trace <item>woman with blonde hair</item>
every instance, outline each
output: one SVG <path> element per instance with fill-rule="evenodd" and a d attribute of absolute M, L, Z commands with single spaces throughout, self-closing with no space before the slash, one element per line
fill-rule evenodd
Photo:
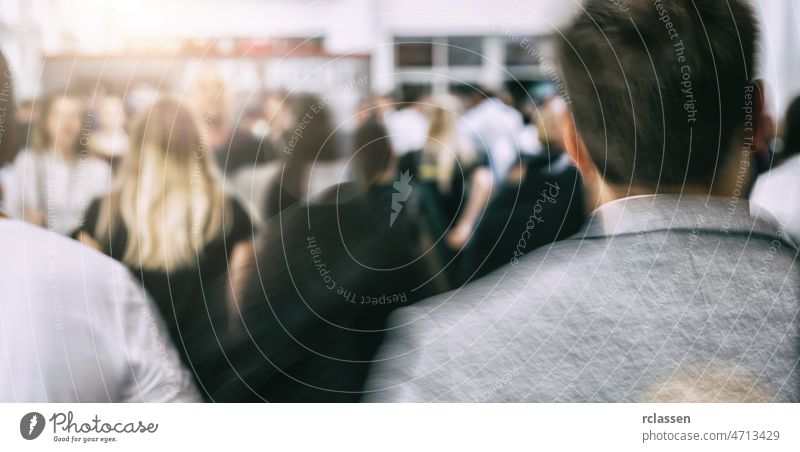
<path fill-rule="evenodd" d="M 109 196 L 94 201 L 88 209 L 84 227 L 78 234 L 78 238 L 119 260 L 132 270 L 159 306 L 189 365 L 198 371 L 191 358 L 191 349 L 207 347 L 196 342 L 219 335 L 223 332 L 228 320 L 218 315 L 229 311 L 218 306 L 227 304 L 222 293 L 209 294 L 206 289 L 221 287 L 227 278 L 228 262 L 237 246 L 239 253 L 247 249 L 252 231 L 251 219 L 237 202 L 225 196 L 209 151 L 193 114 L 183 105 L 175 100 L 164 99 L 158 101 L 139 115 L 132 129 L 130 147 L 117 173 Z"/>

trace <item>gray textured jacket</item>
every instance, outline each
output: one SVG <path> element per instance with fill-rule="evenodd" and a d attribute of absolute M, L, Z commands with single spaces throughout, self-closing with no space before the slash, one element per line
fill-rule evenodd
<path fill-rule="evenodd" d="M 532 252 L 475 283 L 398 311 L 390 321 L 390 333 L 373 367 L 368 385 L 367 401 L 517 401 L 546 402 L 697 401 L 798 401 L 800 389 L 798 358 L 798 307 L 800 303 L 800 268 L 795 265 L 797 250 L 770 220 L 750 217 L 746 201 L 736 199 L 658 195 L 631 197 L 603 205 L 594 212 L 584 230 L 569 239 Z"/>

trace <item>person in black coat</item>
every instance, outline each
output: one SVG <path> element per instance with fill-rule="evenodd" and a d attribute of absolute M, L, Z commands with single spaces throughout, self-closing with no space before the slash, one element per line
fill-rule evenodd
<path fill-rule="evenodd" d="M 533 250 L 574 234 L 584 224 L 587 212 L 584 203 L 581 177 L 567 154 L 563 152 L 562 140 L 557 121 L 564 108 L 563 101 L 556 97 L 544 103 L 535 117 L 542 149 L 539 154 L 521 156 L 518 164 L 512 167 L 508 179 L 485 211 L 478 230 L 472 259 L 475 270 L 471 279 L 478 278 L 509 263 L 513 264 L 523 255 Z"/>
<path fill-rule="evenodd" d="M 211 399 L 223 401 L 322 402 L 353 402 L 361 399 L 367 370 L 383 337 L 386 317 L 395 309 L 440 292 L 446 288 L 437 274 L 436 254 L 429 251 L 430 238 L 420 217 L 414 191 L 397 208 L 396 170 L 386 134 L 381 123 L 374 117 L 361 127 L 356 135 L 356 148 L 353 160 L 360 181 L 334 187 L 318 203 L 288 207 L 268 222 L 265 231 L 258 239 L 252 259 L 232 271 L 237 308 L 241 314 L 237 322 L 239 333 L 228 338 L 219 349 L 211 348 L 210 354 L 225 354 L 231 367 L 207 386 L 216 389 Z"/>

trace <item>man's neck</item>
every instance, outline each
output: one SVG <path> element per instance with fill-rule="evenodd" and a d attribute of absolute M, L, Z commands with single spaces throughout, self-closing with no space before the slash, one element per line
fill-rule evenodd
<path fill-rule="evenodd" d="M 651 195 L 709 196 L 720 197 L 730 197 L 745 198 L 744 194 L 730 187 L 711 187 L 699 185 L 688 185 L 680 187 L 659 187 L 657 190 L 651 187 L 623 186 L 613 185 L 600 182 L 595 190 L 587 190 L 595 193 L 588 193 L 590 199 L 596 200 L 594 203 L 587 203 L 587 207 L 592 211 L 601 205 L 621 199 L 634 196 Z"/>

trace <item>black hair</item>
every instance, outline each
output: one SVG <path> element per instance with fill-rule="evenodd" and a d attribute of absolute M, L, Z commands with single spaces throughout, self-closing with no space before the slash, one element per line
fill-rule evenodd
<path fill-rule="evenodd" d="M 377 116 L 373 114 L 356 130 L 354 140 L 354 154 L 353 159 L 360 184 L 368 186 L 373 184 L 379 175 L 387 169 L 392 159 L 392 149 L 386 128 Z"/>
<path fill-rule="evenodd" d="M 726 164 L 736 140 L 741 139 L 746 119 L 746 107 L 756 108 L 757 89 L 752 83 L 758 28 L 751 8 L 743 0 L 628 0 L 623 9 L 618 3 L 605 0 L 587 0 L 581 13 L 558 39 L 558 54 L 577 129 L 591 157 L 609 183 L 645 187 L 679 187 L 685 184 L 712 185 L 716 168 Z"/>
<path fill-rule="evenodd" d="M 795 155 L 800 154 L 800 96 L 797 96 L 790 104 L 785 115 L 784 126 L 783 149 L 782 158 L 788 158 Z"/>
<path fill-rule="evenodd" d="M 329 106 L 325 100 L 313 94 L 303 93 L 294 95 L 288 101 L 295 118 L 295 124 L 284 133 L 285 149 L 284 147 L 285 173 L 281 188 L 296 198 L 300 199 L 305 195 L 307 174 L 315 163 L 331 161 L 339 157 L 338 139 Z"/>

